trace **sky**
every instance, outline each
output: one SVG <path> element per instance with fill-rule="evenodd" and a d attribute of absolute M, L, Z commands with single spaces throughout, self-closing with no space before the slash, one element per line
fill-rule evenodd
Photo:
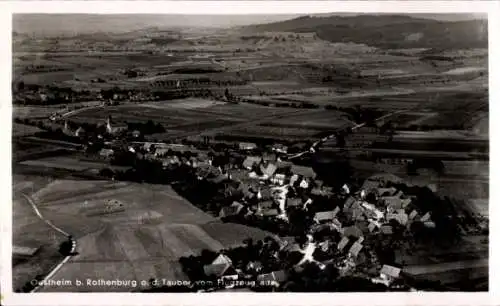
<path fill-rule="evenodd" d="M 20 33 L 39 34 L 49 35 L 84 34 L 98 32 L 126 32 L 151 27 L 160 27 L 164 28 L 179 27 L 226 27 L 275 22 L 300 17 L 300 15 L 163 15 L 145 14 L 121 15 L 77 14 L 15 14 L 13 17 L 13 31 Z M 411 16 L 450 21 L 464 20 L 478 18 L 482 16 L 475 14 L 409 14 Z M 323 14 L 320 16 L 337 15 L 357 15 L 355 14 Z"/>

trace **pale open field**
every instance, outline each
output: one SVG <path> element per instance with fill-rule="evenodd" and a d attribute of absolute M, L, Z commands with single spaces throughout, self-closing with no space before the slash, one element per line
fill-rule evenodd
<path fill-rule="evenodd" d="M 142 106 L 160 109 L 171 108 L 189 109 L 204 108 L 208 108 L 217 105 L 224 105 L 224 102 L 212 100 L 204 99 L 190 98 L 185 99 L 173 100 L 168 101 L 152 102 L 141 104 Z"/>
<path fill-rule="evenodd" d="M 147 280 L 152 277 L 174 280 L 185 279 L 177 260 L 182 256 L 199 254 L 203 249 L 219 250 L 241 244 L 245 238 L 250 237 L 256 240 L 262 239 L 269 234 L 258 229 L 236 224 L 220 224 L 212 217 L 195 207 L 178 195 L 168 186 L 105 181 L 87 181 L 57 180 L 43 184 L 34 182 L 31 184 L 27 183 L 28 177 L 19 177 L 18 190 L 29 190 L 43 215 L 55 225 L 75 236 L 79 254 L 75 256 L 56 273 L 53 279 L 80 280 L 87 278 L 95 279 L 102 278 L 108 280 L 116 279 Z M 27 223 L 25 215 L 15 214 L 14 221 L 23 237 L 50 237 L 48 233 Z M 64 286 L 59 288 L 45 287 L 41 291 L 129 291 L 135 289 L 129 287 L 112 287 Z M 105 210 L 106 205 L 111 199 L 123 203 L 124 211 L 110 213 Z M 30 213 L 29 206 L 25 208 L 24 214 Z"/>

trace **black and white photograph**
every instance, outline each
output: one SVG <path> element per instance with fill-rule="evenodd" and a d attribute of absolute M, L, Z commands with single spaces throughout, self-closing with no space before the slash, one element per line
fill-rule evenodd
<path fill-rule="evenodd" d="M 489 292 L 489 121 L 488 13 L 338 13 L 332 5 L 331 13 L 221 15 L 133 14 L 16 13 L 12 15 L 12 135 L 12 293 L 82 293 L 333 292 Z"/>

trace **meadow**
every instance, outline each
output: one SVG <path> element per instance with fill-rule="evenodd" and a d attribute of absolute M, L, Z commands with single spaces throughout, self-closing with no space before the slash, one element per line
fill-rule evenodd
<path fill-rule="evenodd" d="M 180 256 L 197 255 L 204 249 L 218 250 L 239 245 L 247 236 L 256 240 L 262 239 L 269 234 L 264 231 L 236 224 L 223 224 L 192 205 L 188 201 L 176 194 L 171 187 L 166 186 L 103 181 L 77 181 L 65 179 L 17 187 L 21 190 L 28 190 L 44 215 L 53 223 L 72 234 L 77 240 L 77 254 L 54 275 L 54 280 L 63 279 L 74 280 L 87 278 L 147 280 L 153 277 L 174 280 L 186 279 L 177 261 Z M 26 239 L 50 238 L 49 229 L 41 230 L 42 223 L 34 217 L 33 224 L 23 221 L 30 212 L 29 204 L 25 210 L 14 215 L 15 222 Z M 114 213 L 86 214 L 101 207 L 102 211 L 109 200 L 116 200 L 124 204 L 125 210 Z M 105 287 L 91 288 L 87 286 L 45 287 L 41 291 L 53 292 L 58 291 L 106 291 Z M 34 277 L 32 273 L 21 274 L 18 283 L 22 283 L 28 277 Z M 131 291 L 130 287 L 112 288 L 118 291 Z"/>

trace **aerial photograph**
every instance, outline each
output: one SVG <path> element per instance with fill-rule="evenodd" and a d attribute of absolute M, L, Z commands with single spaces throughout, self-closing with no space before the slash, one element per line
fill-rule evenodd
<path fill-rule="evenodd" d="M 268 15 L 80 14 L 13 14 L 12 31 L 12 291 L 20 293 L 45 292 L 343 292 L 488 291 L 489 233 L 489 153 L 488 16 L 479 14 L 331 13 L 326 14 Z"/>

